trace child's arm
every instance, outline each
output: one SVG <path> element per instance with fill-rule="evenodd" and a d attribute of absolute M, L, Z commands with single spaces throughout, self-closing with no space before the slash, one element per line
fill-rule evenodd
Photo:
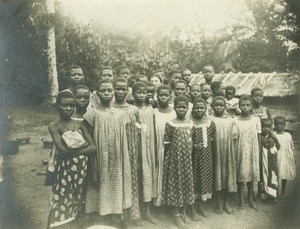
<path fill-rule="evenodd" d="M 58 125 L 57 122 L 54 122 L 50 124 L 48 128 L 52 138 L 53 142 L 58 150 L 61 154 L 60 156 L 67 156 L 74 155 L 75 151 L 75 150 L 68 149 L 65 144 L 63 140 L 59 131 Z"/>
<path fill-rule="evenodd" d="M 78 149 L 77 150 L 75 154 L 76 155 L 80 155 L 85 154 L 83 155 L 90 154 L 96 152 L 96 146 L 93 140 L 93 139 L 89 133 L 86 127 L 82 122 L 80 128 L 80 129 L 82 132 L 84 138 L 87 142 L 87 145 L 86 143 L 85 147 Z"/>
<path fill-rule="evenodd" d="M 272 116 L 270 111 L 267 107 L 266 111 L 268 118 L 272 120 Z"/>
<path fill-rule="evenodd" d="M 281 149 L 280 148 L 280 144 L 277 138 L 273 132 L 270 132 L 270 137 L 274 140 L 277 150 Z"/>

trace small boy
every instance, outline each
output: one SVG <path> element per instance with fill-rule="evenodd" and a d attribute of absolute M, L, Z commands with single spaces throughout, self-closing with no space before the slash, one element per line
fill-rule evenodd
<path fill-rule="evenodd" d="M 226 86 L 225 90 L 226 92 L 226 109 L 229 114 L 233 117 L 238 116 L 241 112 L 241 110 L 239 108 L 239 99 L 234 97 L 236 92 L 236 91 L 235 87 L 231 86 Z"/>

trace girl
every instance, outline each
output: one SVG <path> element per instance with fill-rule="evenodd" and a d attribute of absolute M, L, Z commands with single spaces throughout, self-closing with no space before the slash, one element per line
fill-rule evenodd
<path fill-rule="evenodd" d="M 260 120 L 256 117 L 250 115 L 252 108 L 252 97 L 245 95 L 240 98 L 239 103 L 239 107 L 241 111 L 241 115 L 234 118 L 237 128 L 237 177 L 239 197 L 239 203 L 242 210 L 244 210 L 245 207 L 243 195 L 244 184 L 247 183 L 248 193 L 248 200 L 249 206 L 256 210 L 256 207 L 253 201 L 253 183 L 260 181 L 259 160 L 259 139 L 261 131 Z"/>
<path fill-rule="evenodd" d="M 128 88 L 128 83 L 126 79 L 122 78 L 118 78 L 113 81 L 115 100 L 113 106 L 121 110 L 121 111 L 125 111 L 127 115 L 125 120 L 124 118 L 124 123 L 126 123 L 126 132 L 128 145 L 128 149 L 130 157 L 132 189 L 132 207 L 125 211 L 124 210 L 124 215 L 125 221 L 122 221 L 126 224 L 128 219 L 132 219 L 137 226 L 142 226 L 143 224 L 140 216 L 138 184 L 138 160 L 137 153 L 138 155 L 139 135 L 139 130 L 137 127 L 137 123 L 139 119 L 138 116 L 138 111 L 137 107 L 129 104 L 125 101 L 126 99 Z"/>
<path fill-rule="evenodd" d="M 280 148 L 277 153 L 278 178 L 282 180 L 282 188 L 280 197 L 285 199 L 285 192 L 287 181 L 288 180 L 292 180 L 295 178 L 296 174 L 296 169 L 294 155 L 293 151 L 294 147 L 292 137 L 289 133 L 284 131 L 284 128 L 286 124 L 286 120 L 285 117 L 281 116 L 276 116 L 274 119 L 274 123 L 276 132 L 274 133 L 278 140 L 280 145 Z"/>
<path fill-rule="evenodd" d="M 180 94 L 174 101 L 174 109 L 176 113 L 176 118 L 166 123 L 164 139 L 166 152 L 163 170 L 163 203 L 172 207 L 172 214 L 175 225 L 181 228 L 186 228 L 188 221 L 186 211 L 187 204 L 191 207 L 191 216 L 193 220 L 200 220 L 193 206 L 194 202 L 193 173 L 192 166 L 192 122 L 185 117 L 188 110 L 188 98 Z M 183 207 L 183 216 L 179 212 L 179 208 Z"/>
<path fill-rule="evenodd" d="M 154 224 L 159 224 L 159 221 L 152 216 L 150 209 L 151 202 L 153 198 L 157 198 L 156 165 L 156 151 L 155 138 L 154 109 L 150 106 L 146 106 L 145 101 L 147 92 L 145 83 L 137 82 L 132 86 L 134 100 L 134 104 L 138 109 L 138 113 L 140 120 L 140 130 L 141 132 L 140 137 L 141 139 L 139 153 L 139 157 L 141 166 L 141 170 L 140 172 L 141 176 L 140 183 L 140 187 L 142 191 L 142 197 L 141 195 L 142 202 L 144 202 L 146 207 L 146 211 L 145 216 L 147 220 Z"/>
<path fill-rule="evenodd" d="M 195 84 L 195 85 L 190 86 L 190 92 L 191 102 L 193 103 L 195 99 L 201 96 L 201 89 L 200 85 Z"/>
<path fill-rule="evenodd" d="M 73 94 L 69 90 L 64 90 L 57 95 L 56 102 L 59 113 L 58 119 L 54 122 L 50 123 L 49 130 L 57 151 L 56 162 L 56 177 L 52 189 L 51 208 L 48 219 L 48 228 L 61 226 L 63 227 L 68 223 L 78 218 L 83 206 L 83 192 L 86 179 L 87 169 L 87 155 L 95 152 L 96 148 L 92 138 L 83 123 L 72 120 L 71 117 L 75 110 L 75 99 Z"/>
<path fill-rule="evenodd" d="M 72 65 L 70 68 L 69 82 L 70 86 L 68 89 L 69 90 L 72 92 L 73 92 L 73 88 L 78 85 L 84 84 L 85 77 L 83 73 L 83 71 L 81 67 L 77 65 Z"/>
<path fill-rule="evenodd" d="M 260 88 L 253 88 L 251 91 L 251 96 L 253 100 L 253 105 L 251 114 L 254 116 L 261 118 L 259 119 L 266 118 L 273 119 L 271 113 L 269 109 L 261 105 L 263 101 L 263 90 Z"/>
<path fill-rule="evenodd" d="M 273 123 L 271 119 L 267 119 L 263 118 L 265 119 L 261 119 L 262 131 L 261 143 L 262 149 L 262 184 L 263 192 L 261 195 L 262 201 L 263 201 L 269 204 L 275 204 L 275 199 L 277 195 L 278 180 L 277 178 L 278 174 L 277 165 L 277 151 L 280 147 L 278 140 L 272 132 L 272 125 Z"/>
<path fill-rule="evenodd" d="M 155 201 L 155 205 L 158 206 L 162 206 L 162 189 L 163 172 L 164 150 L 164 141 L 165 125 L 167 121 L 173 120 L 176 116 L 176 114 L 174 110 L 169 106 L 169 102 L 171 94 L 171 88 L 166 85 L 162 85 L 157 88 L 158 107 L 155 111 L 156 136 L 157 148 L 158 173 L 157 176 L 159 177 L 157 178 L 158 184 L 158 196 L 156 200 Z M 163 208 L 164 207 L 162 207 L 160 217 L 161 219 L 165 219 L 165 212 Z"/>
<path fill-rule="evenodd" d="M 75 97 L 76 105 L 76 109 L 72 117 L 73 120 L 83 121 L 83 115 L 86 113 L 88 105 L 89 105 L 90 93 L 90 92 L 89 88 L 83 85 L 78 85 L 73 89 L 73 93 Z"/>
<path fill-rule="evenodd" d="M 86 213 L 98 212 L 101 216 L 112 215 L 111 219 L 115 221 L 118 215 L 122 213 L 124 209 L 130 208 L 132 204 L 131 198 L 132 198 L 130 162 L 128 150 L 126 131 L 124 120 L 126 116 L 125 112 L 121 112 L 119 109 L 112 107 L 113 89 L 112 81 L 105 80 L 98 82 L 98 88 L 97 93 L 101 103 L 96 109 L 94 108 L 89 109 L 84 115 L 85 123 L 92 129 L 97 148 L 97 158 L 96 162 L 99 186 L 96 187 L 91 185 L 87 186 L 86 205 Z"/>
<path fill-rule="evenodd" d="M 158 87 L 162 84 L 162 80 L 163 80 L 160 74 L 158 73 L 154 74 L 154 75 L 150 77 L 150 83 L 151 81 L 154 85 L 155 87 L 155 89 L 156 91 Z"/>
<path fill-rule="evenodd" d="M 216 136 L 214 146 L 214 188 L 216 192 L 217 202 L 217 206 L 215 212 L 222 215 L 223 209 L 229 214 L 233 214 L 233 209 L 230 208 L 228 202 L 229 192 L 236 192 L 237 188 L 236 179 L 236 155 L 235 151 L 236 127 L 234 121 L 230 116 L 225 113 L 226 103 L 225 98 L 221 96 L 217 96 L 213 98 L 212 106 L 214 113 L 212 116 L 212 119 L 216 126 Z M 224 197 L 224 205 L 222 204 L 222 200 L 221 195 L 223 191 Z"/>
<path fill-rule="evenodd" d="M 207 108 L 205 100 L 201 98 L 197 98 L 194 102 L 192 114 L 194 124 L 192 141 L 193 139 L 193 153 L 192 155 L 193 163 L 194 185 L 195 197 L 198 202 L 198 212 L 204 216 L 206 216 L 203 210 L 202 206 L 202 202 L 204 202 L 212 197 L 213 185 L 213 170 L 212 147 L 212 142 L 215 137 L 215 132 L 216 128 L 210 117 L 205 116 Z"/>

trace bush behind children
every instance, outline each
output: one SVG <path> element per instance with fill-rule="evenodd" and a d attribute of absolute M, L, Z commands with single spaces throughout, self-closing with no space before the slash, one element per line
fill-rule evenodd
<path fill-rule="evenodd" d="M 84 84 L 84 74 L 80 66 L 73 66 L 70 70 L 70 87 L 57 95 L 58 119 L 48 126 L 56 149 L 56 178 L 53 188 L 51 207 L 47 227 L 63 228 L 68 225 L 73 225 L 85 219 L 85 226 L 106 222 L 126 229 L 131 221 L 138 226 L 143 226 L 143 219 L 156 225 L 161 222 L 155 217 L 153 205 L 157 207 L 159 219 L 165 220 L 168 212 L 171 216 L 173 223 L 180 228 L 187 228 L 190 220 L 198 221 L 207 216 L 205 209 L 206 202 L 212 198 L 216 200 L 215 214 L 234 214 L 234 206 L 229 197 L 230 193 L 236 192 L 240 210 L 245 212 L 244 185 L 248 188 L 247 199 L 248 206 L 259 211 L 254 201 L 259 197 L 264 203 L 275 204 L 277 198 L 285 198 L 287 181 L 295 179 L 296 171 L 293 150 L 293 143 L 291 135 L 283 130 L 287 120 L 282 116 L 275 116 L 274 121 L 275 131 L 272 131 L 273 120 L 270 110 L 262 105 L 263 99 L 263 89 L 253 88 L 250 95 L 244 95 L 239 98 L 235 97 L 235 87 L 214 80 L 214 68 L 210 64 L 204 67 L 204 80 L 198 82 L 193 78 L 189 69 L 173 70 L 166 80 L 164 70 L 158 70 L 150 76 L 143 75 L 133 76 L 126 65 L 120 65 L 116 71 L 109 67 L 104 67 L 95 91 L 91 92 Z M 254 193 L 254 184 L 258 184 L 258 194 Z M 280 194 L 278 183 L 282 184 Z"/>

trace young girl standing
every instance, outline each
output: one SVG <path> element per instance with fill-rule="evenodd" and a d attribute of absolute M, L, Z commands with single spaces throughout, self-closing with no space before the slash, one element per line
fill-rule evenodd
<path fill-rule="evenodd" d="M 194 204 L 193 172 L 192 167 L 192 122 L 186 118 L 189 103 L 188 98 L 182 95 L 175 98 L 174 107 L 177 117 L 174 119 L 166 123 L 164 139 L 166 149 L 165 152 L 166 153 L 164 163 L 163 172 L 163 203 L 169 206 L 172 206 L 172 214 L 175 225 L 181 228 L 186 228 L 188 221 L 186 211 L 187 205 L 191 206 L 191 216 L 193 220 L 199 220 L 199 217 L 195 211 L 193 204 Z M 183 215 L 180 215 L 179 208 L 183 207 Z"/>
<path fill-rule="evenodd" d="M 225 113 L 226 103 L 224 96 L 217 96 L 213 98 L 212 107 L 215 115 L 212 115 L 212 119 L 216 126 L 216 133 L 214 149 L 214 188 L 216 192 L 217 202 L 217 206 L 215 212 L 222 215 L 223 209 L 229 214 L 233 214 L 233 209 L 229 207 L 228 199 L 229 195 L 229 192 L 237 192 L 236 175 L 236 162 L 235 141 L 237 134 L 236 126 L 233 119 L 229 115 Z M 224 195 L 224 206 L 222 203 L 222 191 Z"/>
<path fill-rule="evenodd" d="M 244 184 L 247 184 L 248 192 L 248 202 L 250 207 L 257 209 L 253 201 L 253 183 L 260 181 L 259 158 L 259 140 L 261 131 L 261 127 L 259 118 L 250 115 L 252 108 L 252 97 L 245 95 L 240 98 L 239 103 L 239 107 L 241 111 L 241 115 L 234 118 L 237 128 L 237 177 L 239 197 L 239 203 L 242 210 L 245 208 L 243 193 L 244 188 Z"/>
<path fill-rule="evenodd" d="M 253 105 L 251 113 L 251 115 L 258 117 L 261 119 L 263 118 L 267 118 L 272 119 L 272 117 L 271 113 L 269 109 L 261 105 L 263 101 L 263 90 L 260 88 L 253 88 L 251 91 L 251 96 L 253 100 Z"/>
<path fill-rule="evenodd" d="M 84 125 L 80 122 L 72 120 L 71 117 L 75 110 L 75 99 L 73 94 L 69 90 L 64 90 L 57 95 L 56 104 L 58 106 L 59 114 L 58 119 L 49 125 L 49 130 L 57 151 L 57 160 L 56 175 L 52 190 L 51 209 L 49 214 L 48 223 L 48 227 L 64 226 L 68 223 L 78 218 L 79 212 L 81 212 L 83 205 L 83 194 L 87 171 L 87 155 L 95 152 L 96 148 L 92 138 Z"/>
<path fill-rule="evenodd" d="M 296 169 L 294 155 L 293 151 L 294 147 L 292 137 L 289 133 L 284 131 L 284 128 L 286 124 L 286 120 L 285 117 L 281 116 L 276 116 L 274 119 L 274 123 L 276 132 L 274 133 L 278 140 L 280 145 L 280 148 L 277 153 L 277 158 L 278 176 L 281 181 L 282 181 L 282 187 L 281 191 L 280 198 L 285 198 L 285 192 L 287 181 L 288 180 L 293 180 L 296 176 Z"/>
<path fill-rule="evenodd" d="M 88 105 L 89 105 L 90 93 L 90 92 L 89 88 L 83 85 L 78 85 L 73 89 L 73 93 L 75 97 L 76 105 L 76 109 L 72 117 L 73 120 L 83 121 L 83 115 L 86 113 Z"/>
<path fill-rule="evenodd" d="M 147 106 L 145 102 L 147 93 L 146 86 L 143 82 L 138 82 L 133 84 L 132 88 L 134 100 L 134 104 L 138 109 L 138 113 L 140 121 L 140 137 L 141 139 L 139 153 L 139 163 L 141 167 L 140 172 L 140 178 L 139 182 L 140 186 L 140 189 L 142 193 L 140 197 L 145 204 L 146 208 L 145 218 L 149 221 L 154 224 L 159 224 L 159 221 L 152 216 L 150 209 L 152 199 L 157 198 L 157 187 L 156 164 L 155 125 L 154 121 L 155 119 L 154 114 L 155 116 L 154 109 L 149 105 Z"/>
<path fill-rule="evenodd" d="M 158 192 L 158 196 L 154 204 L 157 206 L 162 206 L 162 191 L 163 171 L 164 153 L 165 148 L 164 145 L 164 141 L 165 125 L 168 121 L 172 120 L 176 117 L 176 113 L 175 112 L 169 105 L 169 101 L 171 97 L 171 88 L 166 85 L 162 85 L 158 87 L 157 91 L 158 107 L 155 111 L 156 136 L 157 148 L 158 173 L 157 176 L 158 176 L 157 181 Z M 164 219 L 165 217 L 165 213 L 164 209 L 161 209 L 160 219 Z"/>
<path fill-rule="evenodd" d="M 216 128 L 210 117 L 205 116 L 207 108 L 205 100 L 201 98 L 197 98 L 194 102 L 192 114 L 194 124 L 192 141 L 193 139 L 193 152 L 192 157 L 193 163 L 194 185 L 195 198 L 198 202 L 198 212 L 204 216 L 206 216 L 202 207 L 202 202 L 204 202 L 208 199 L 211 199 L 213 190 L 213 167 L 212 146 L 212 142 L 215 137 L 215 132 Z"/>

